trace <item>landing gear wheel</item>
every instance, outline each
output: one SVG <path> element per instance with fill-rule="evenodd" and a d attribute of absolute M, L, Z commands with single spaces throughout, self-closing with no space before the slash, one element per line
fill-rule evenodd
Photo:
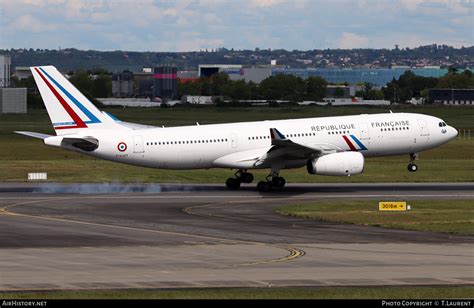
<path fill-rule="evenodd" d="M 259 192 L 270 192 L 272 190 L 272 186 L 271 182 L 264 181 L 260 181 L 257 185 L 257 188 Z"/>
<path fill-rule="evenodd" d="M 226 185 L 229 190 L 236 190 L 240 188 L 240 184 L 241 184 L 240 180 L 239 180 L 235 178 L 228 178 L 226 182 Z"/>
<path fill-rule="evenodd" d="M 416 172 L 418 169 L 417 165 L 413 163 L 410 163 L 407 168 L 408 168 L 408 171 L 412 172 Z"/>
<path fill-rule="evenodd" d="M 252 173 L 244 172 L 240 174 L 240 178 L 241 182 L 246 183 L 252 183 L 254 179 L 254 175 L 253 177 Z"/>
<path fill-rule="evenodd" d="M 418 160 L 418 153 L 411 153 L 410 156 L 410 161 L 407 167 L 408 171 L 411 172 L 416 172 L 418 169 L 417 165 L 413 162 L 416 160 Z"/>
<path fill-rule="evenodd" d="M 285 179 L 282 177 L 273 177 L 272 179 L 272 183 L 276 188 L 280 188 L 280 189 L 284 187 L 286 183 Z"/>

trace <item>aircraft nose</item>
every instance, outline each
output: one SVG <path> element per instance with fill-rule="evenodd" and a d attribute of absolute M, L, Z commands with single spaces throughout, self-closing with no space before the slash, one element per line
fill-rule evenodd
<path fill-rule="evenodd" d="M 458 131 L 453 127 L 449 126 L 449 133 L 450 139 L 453 139 L 458 136 Z"/>

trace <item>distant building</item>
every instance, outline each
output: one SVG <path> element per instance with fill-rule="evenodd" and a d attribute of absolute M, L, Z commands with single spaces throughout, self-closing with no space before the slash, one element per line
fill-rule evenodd
<path fill-rule="evenodd" d="M 198 77 L 198 71 L 178 71 L 177 74 L 178 82 L 181 83 L 185 83 L 193 81 L 197 79 Z"/>
<path fill-rule="evenodd" d="M 139 98 L 152 98 L 153 96 L 153 69 L 151 68 L 143 68 L 141 72 L 135 72 L 134 75 L 134 85 L 135 91 L 134 96 L 138 97 Z"/>
<path fill-rule="evenodd" d="M 124 72 L 122 73 L 116 73 L 112 75 L 112 95 L 115 97 L 129 97 L 133 96 L 133 73 L 129 72 Z"/>
<path fill-rule="evenodd" d="M 14 75 L 20 80 L 23 80 L 28 78 L 33 75 L 29 67 L 21 67 L 17 66 L 16 68 L 15 66 L 15 71 Z"/>
<path fill-rule="evenodd" d="M 203 76 L 207 77 L 217 73 L 223 73 L 228 75 L 230 80 L 244 80 L 247 82 L 251 81 L 258 84 L 263 80 L 271 76 L 272 74 L 272 66 L 260 66 L 244 67 L 241 65 L 214 64 L 207 64 L 205 65 L 199 65 L 198 76 Z"/>
<path fill-rule="evenodd" d="M 272 75 L 285 74 L 298 76 L 304 79 L 311 77 L 320 77 L 331 83 L 337 84 L 346 82 L 351 85 L 355 85 L 359 83 L 370 83 L 376 86 L 384 86 L 393 79 L 397 79 L 407 70 L 411 70 L 416 75 L 426 77 L 435 77 L 437 78 L 443 76 L 447 73 L 448 69 L 430 68 L 420 68 L 400 67 L 401 66 L 388 69 L 372 69 L 368 68 L 340 69 L 307 68 L 272 68 Z"/>
<path fill-rule="evenodd" d="M 335 97 L 344 98 L 350 98 L 351 96 L 351 89 L 349 86 L 337 85 L 328 85 L 326 88 L 325 95 L 326 97 L 330 97 L 335 98 Z"/>
<path fill-rule="evenodd" d="M 352 106 L 360 106 L 364 105 L 375 106 L 379 106 L 383 105 L 384 106 L 390 105 L 390 101 L 384 100 L 365 100 L 357 98 L 324 98 L 322 103 L 316 102 L 316 104 L 321 105 L 343 106 L 347 105 Z"/>
<path fill-rule="evenodd" d="M 151 77 L 150 79 L 142 79 L 137 81 L 138 83 L 138 90 L 137 97 L 142 98 L 146 98 L 150 99 L 153 98 L 154 94 L 153 93 L 154 81 Z"/>
<path fill-rule="evenodd" d="M 112 106 L 134 107 L 158 107 L 161 105 L 160 104 L 156 102 L 152 102 L 148 99 L 144 98 L 97 98 L 103 105 Z"/>
<path fill-rule="evenodd" d="M 11 59 L 9 55 L 0 55 L 0 88 L 5 88 L 10 86 L 11 66 Z"/>
<path fill-rule="evenodd" d="M 219 64 L 200 64 L 198 67 L 198 77 L 208 77 L 214 74 L 220 73 L 223 72 L 227 73 L 227 74 L 235 72 L 238 74 L 242 68 L 242 65 Z"/>
<path fill-rule="evenodd" d="M 156 99 L 158 98 L 162 100 L 171 100 L 177 98 L 177 81 L 178 83 L 177 74 L 177 68 L 169 66 L 162 66 L 160 67 L 155 67 L 153 77 L 153 90 L 154 98 Z"/>
<path fill-rule="evenodd" d="M 0 113 L 27 113 L 27 88 L 0 88 Z"/>
<path fill-rule="evenodd" d="M 429 101 L 433 103 L 447 105 L 467 105 L 474 106 L 474 89 L 429 89 L 428 92 Z"/>
<path fill-rule="evenodd" d="M 181 99 L 181 103 L 196 104 L 206 105 L 207 104 L 213 104 L 213 97 L 211 96 L 200 96 L 184 95 Z"/>
<path fill-rule="evenodd" d="M 310 77 L 320 77 L 333 84 L 341 84 L 346 83 L 350 85 L 355 85 L 363 83 L 370 83 L 378 88 L 384 86 L 389 82 L 400 77 L 406 70 L 410 70 L 416 75 L 426 77 L 434 77 L 438 78 L 445 75 L 448 71 L 447 69 L 442 69 L 438 66 L 427 66 L 420 68 L 412 68 L 408 66 L 394 66 L 391 68 L 354 68 L 348 69 L 326 68 L 294 68 L 282 66 L 268 65 L 245 67 L 241 65 L 225 64 L 201 64 L 198 68 L 198 77 L 207 77 L 217 73 L 224 73 L 228 75 L 230 80 L 244 80 L 247 82 L 251 81 L 258 84 L 263 80 L 271 76 L 282 74 L 297 76 L 306 79 Z"/>
<path fill-rule="evenodd" d="M 230 80 L 244 80 L 247 82 L 251 81 L 257 84 L 261 83 L 265 79 L 272 75 L 272 68 L 269 66 L 255 66 L 251 67 L 243 67 L 238 70 L 229 69 L 231 70 L 224 69 L 220 72 L 227 74 Z"/>

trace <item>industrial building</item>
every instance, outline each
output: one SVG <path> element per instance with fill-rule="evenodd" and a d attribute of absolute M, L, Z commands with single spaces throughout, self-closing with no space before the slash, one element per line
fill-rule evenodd
<path fill-rule="evenodd" d="M 152 68 L 143 68 L 141 72 L 136 72 L 133 74 L 134 82 L 134 97 L 143 98 L 152 98 L 153 96 L 153 75 Z"/>
<path fill-rule="evenodd" d="M 237 72 L 238 75 L 240 71 L 241 68 L 242 70 L 242 65 L 238 65 L 218 64 L 200 64 L 198 67 L 198 77 L 208 77 L 214 74 L 221 73 L 225 71 L 228 75 L 231 72 Z"/>
<path fill-rule="evenodd" d="M 447 69 L 433 68 L 420 68 L 398 67 L 397 68 L 377 69 L 362 68 L 346 69 L 334 69 L 312 68 L 272 68 L 272 75 L 285 74 L 298 76 L 304 79 L 311 77 L 320 77 L 326 80 L 327 82 L 337 84 L 342 83 L 346 83 L 353 85 L 360 83 L 370 83 L 376 86 L 385 86 L 386 84 L 394 79 L 398 79 L 405 71 L 410 70 L 416 75 L 426 77 L 434 77 L 438 78 L 445 75 L 448 71 Z"/>
<path fill-rule="evenodd" d="M 0 88 L 0 113 L 27 113 L 27 88 Z"/>
<path fill-rule="evenodd" d="M 397 79 L 407 70 L 411 70 L 415 75 L 426 77 L 434 77 L 438 78 L 445 75 L 448 70 L 437 67 L 423 68 L 397 67 L 383 69 L 379 68 L 375 69 L 367 68 L 341 69 L 307 68 L 292 68 L 272 65 L 268 66 L 260 66 L 244 67 L 241 65 L 219 64 L 200 64 L 198 70 L 198 77 L 205 76 L 209 76 L 216 73 L 224 73 L 228 75 L 231 80 L 242 80 L 260 83 L 262 80 L 271 76 L 282 74 L 297 76 L 306 79 L 310 77 L 321 77 L 330 83 L 337 84 L 348 83 L 346 84 L 354 85 L 367 82 L 377 86 L 384 86 L 393 79 Z"/>
<path fill-rule="evenodd" d="M 121 73 L 116 73 L 112 75 L 112 95 L 117 98 L 122 97 L 129 97 L 133 96 L 134 89 L 134 85 L 133 82 L 134 82 L 133 73 L 129 72 L 125 72 Z"/>
<path fill-rule="evenodd" d="M 26 79 L 30 77 L 32 77 L 32 73 L 29 67 L 21 67 L 17 66 L 16 68 L 15 66 L 15 71 L 14 75 L 20 80 L 22 80 Z"/>
<path fill-rule="evenodd" d="M 177 74 L 178 82 L 180 83 L 184 83 L 193 81 L 197 79 L 198 77 L 198 71 L 178 71 Z"/>
<path fill-rule="evenodd" d="M 391 104 L 390 101 L 384 100 L 364 100 L 360 98 L 323 98 L 323 103 L 317 102 L 315 103 L 318 105 L 344 106 L 387 106 Z"/>
<path fill-rule="evenodd" d="M 11 66 L 11 59 L 9 55 L 0 55 L 0 88 L 5 88 L 10 87 Z"/>
<path fill-rule="evenodd" d="M 206 64 L 204 65 L 199 65 L 198 72 L 199 77 L 203 76 L 207 77 L 213 74 L 218 73 L 223 73 L 228 75 L 230 80 L 244 80 L 247 82 L 251 81 L 258 84 L 263 80 L 271 76 L 272 74 L 272 66 L 259 66 L 245 67 L 245 68 L 241 65 L 212 64 Z"/>
<path fill-rule="evenodd" d="M 347 86 L 339 85 L 328 85 L 326 88 L 325 95 L 326 97 L 330 97 L 334 98 L 338 97 L 343 98 L 350 98 L 350 97 L 355 95 L 355 91 L 354 94 L 351 94 L 351 87 Z"/>
<path fill-rule="evenodd" d="M 177 68 L 169 66 L 163 66 L 159 67 L 155 67 L 153 73 L 154 71 L 153 78 L 153 90 L 154 98 L 158 98 L 162 100 L 172 100 L 177 98 L 177 82 L 178 84 L 177 75 Z"/>
<path fill-rule="evenodd" d="M 162 67 L 145 68 L 140 72 L 132 73 L 130 72 L 116 73 L 112 75 L 112 92 L 114 97 L 119 98 L 128 98 L 132 97 L 143 98 L 148 98 L 153 101 L 172 100 L 177 98 L 177 93 L 178 73 L 176 67 L 168 66 L 160 66 Z"/>
<path fill-rule="evenodd" d="M 433 103 L 447 105 L 465 105 L 474 106 L 474 89 L 429 89 L 428 92 L 429 101 Z"/>
<path fill-rule="evenodd" d="M 27 88 L 10 88 L 11 84 L 10 82 L 11 70 L 11 60 L 9 55 L 0 55 L 0 113 L 27 113 Z"/>

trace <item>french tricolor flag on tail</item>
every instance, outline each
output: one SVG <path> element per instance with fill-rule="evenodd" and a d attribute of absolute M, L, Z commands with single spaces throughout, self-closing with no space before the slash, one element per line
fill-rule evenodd
<path fill-rule="evenodd" d="M 343 138 L 348 145 L 351 151 L 368 150 L 366 147 L 356 136 L 352 135 L 342 135 Z"/>
<path fill-rule="evenodd" d="M 41 95 L 57 135 L 64 135 L 74 133 L 81 129 L 85 129 L 95 127 L 103 127 L 104 124 L 114 122 L 106 117 L 77 89 L 53 66 L 30 67 Z"/>

